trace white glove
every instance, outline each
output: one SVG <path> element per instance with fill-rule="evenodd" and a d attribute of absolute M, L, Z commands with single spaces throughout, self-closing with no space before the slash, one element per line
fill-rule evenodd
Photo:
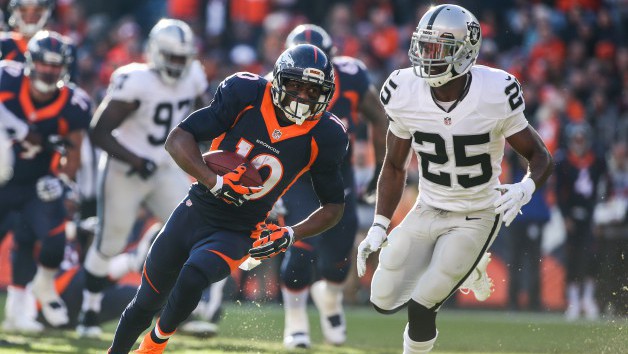
<path fill-rule="evenodd" d="M 528 178 L 526 178 L 521 182 L 513 184 L 505 184 L 495 188 L 495 189 L 503 193 L 494 203 L 496 214 L 504 213 L 504 217 L 503 220 L 507 228 L 508 227 L 520 211 L 521 207 L 529 202 L 536 187 L 534 181 Z"/>
<path fill-rule="evenodd" d="M 366 271 L 366 261 L 369 255 L 379 249 L 386 240 L 386 231 L 391 220 L 379 215 L 376 215 L 375 222 L 370 228 L 365 239 L 359 244 L 357 254 L 357 272 L 359 277 L 362 277 Z M 388 222 L 378 222 L 378 217 L 386 219 Z"/>
<path fill-rule="evenodd" d="M 272 208 L 268 215 L 268 218 L 273 220 L 277 220 L 281 217 L 285 216 L 287 213 L 287 209 L 284 203 L 282 198 L 279 198 Z"/>
<path fill-rule="evenodd" d="M 36 186 L 37 194 L 40 199 L 45 202 L 49 202 L 57 199 L 61 197 L 64 190 L 62 182 L 57 178 L 53 176 L 47 175 L 38 179 Z"/>

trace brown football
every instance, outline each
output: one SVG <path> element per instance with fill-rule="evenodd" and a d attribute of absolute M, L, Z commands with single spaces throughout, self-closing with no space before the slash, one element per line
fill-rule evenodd
<path fill-rule="evenodd" d="M 248 187 L 261 186 L 263 183 L 262 179 L 257 169 L 244 157 L 234 152 L 221 150 L 215 150 L 203 154 L 203 158 L 206 164 L 212 171 L 221 176 L 233 170 L 242 163 L 247 163 L 247 170 L 240 180 L 243 185 Z"/>

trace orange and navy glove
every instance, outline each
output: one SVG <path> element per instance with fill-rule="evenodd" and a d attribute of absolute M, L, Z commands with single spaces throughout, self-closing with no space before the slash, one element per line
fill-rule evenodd
<path fill-rule="evenodd" d="M 246 187 L 239 182 L 241 178 L 247 170 L 246 164 L 241 164 L 233 170 L 221 176 L 217 176 L 216 181 L 216 185 L 210 190 L 213 195 L 229 204 L 233 204 L 236 206 L 241 206 L 246 201 L 248 196 L 262 190 L 263 186 L 253 187 Z"/>
<path fill-rule="evenodd" d="M 290 226 L 281 227 L 271 224 L 264 224 L 254 234 L 258 233 L 259 235 L 257 240 L 253 244 L 253 248 L 249 249 L 249 254 L 252 258 L 260 260 L 270 258 L 286 251 L 288 247 L 294 243 L 294 231 Z"/>

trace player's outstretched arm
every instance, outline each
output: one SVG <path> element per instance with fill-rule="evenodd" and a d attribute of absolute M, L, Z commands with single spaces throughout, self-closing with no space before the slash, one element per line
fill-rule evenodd
<path fill-rule="evenodd" d="M 343 214 L 344 208 L 344 204 L 328 203 L 315 211 L 307 218 L 299 223 L 291 227 L 289 226 L 280 227 L 272 224 L 265 224 L 260 226 L 259 233 L 257 240 L 253 243 L 253 247 L 249 251 L 250 256 L 255 259 L 260 260 L 273 257 L 287 250 L 295 241 L 312 236 L 317 235 L 332 227 L 338 223 Z"/>
<path fill-rule="evenodd" d="M 133 153 L 119 143 L 112 134 L 113 130 L 117 128 L 131 113 L 139 107 L 139 102 L 123 102 L 106 98 L 99 106 L 94 114 L 89 132 L 90 138 L 94 145 L 99 147 L 109 154 L 117 159 L 125 162 L 137 169 L 141 168 L 142 163 L 142 158 Z"/>
<path fill-rule="evenodd" d="M 381 174 L 377 186 L 376 213 L 373 224 L 369 230 L 366 237 L 360 244 L 358 248 L 357 259 L 357 268 L 358 276 L 363 276 L 366 271 L 366 260 L 370 254 L 380 248 L 386 239 L 386 233 L 390 224 L 390 220 L 401 198 L 405 184 L 407 172 L 406 172 L 409 161 L 411 150 L 411 140 L 399 138 L 389 131 L 387 135 L 387 148 Z"/>
<path fill-rule="evenodd" d="M 198 143 L 192 134 L 179 127 L 175 127 L 169 134 L 165 143 L 165 149 L 172 157 L 177 164 L 188 174 L 195 178 L 209 189 L 213 188 L 216 184 L 217 180 L 217 176 L 205 163 L 198 147 Z"/>
<path fill-rule="evenodd" d="M 380 102 L 377 92 L 374 86 L 370 85 L 359 105 L 359 109 L 368 122 L 369 130 L 369 137 L 374 149 L 376 167 L 373 176 L 366 189 L 364 197 L 369 203 L 374 201 L 377 183 L 381 170 L 386 152 L 386 133 L 388 126 L 388 121 L 383 107 Z"/>
<path fill-rule="evenodd" d="M 553 163 L 552 158 L 547 148 L 536 131 L 529 124 L 525 129 L 507 138 L 507 140 L 514 150 L 522 156 L 528 161 L 528 172 L 521 182 L 510 184 L 500 185 L 497 189 L 503 193 L 494 203 L 496 213 L 504 213 L 503 223 L 508 227 L 518 214 L 522 206 L 529 202 L 534 191 L 545 183 L 553 171 Z"/>

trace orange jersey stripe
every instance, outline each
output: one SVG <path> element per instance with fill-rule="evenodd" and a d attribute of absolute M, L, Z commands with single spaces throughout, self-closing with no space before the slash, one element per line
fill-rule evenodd
<path fill-rule="evenodd" d="M 317 125 L 320 120 L 319 119 L 313 120 L 306 120 L 301 125 L 293 124 L 284 127 L 279 125 L 278 119 L 275 113 L 275 106 L 272 100 L 271 91 L 271 83 L 267 83 L 267 85 L 260 109 L 267 129 L 267 132 L 273 143 L 285 140 L 306 134 L 315 126 Z M 282 132 L 280 134 L 272 134 L 276 131 Z"/>
<path fill-rule="evenodd" d="M 55 236 L 65 231 L 66 221 L 64 220 L 63 222 L 51 230 L 49 232 L 48 236 Z"/>
<path fill-rule="evenodd" d="M 67 102 L 69 97 L 69 90 L 67 87 L 63 87 L 60 91 L 58 98 L 50 104 L 40 109 L 36 109 L 30 97 L 30 80 L 28 77 L 24 77 L 20 90 L 19 97 L 20 104 L 27 118 L 31 122 L 35 122 L 52 118 L 57 117 Z"/>
<path fill-rule="evenodd" d="M 16 96 L 15 95 L 13 92 L 3 91 L 4 92 L 0 92 L 0 102 L 4 102 L 8 100 L 12 99 Z"/>
<path fill-rule="evenodd" d="M 147 282 L 154 291 L 158 294 L 160 294 L 160 291 L 155 287 L 150 279 L 147 274 L 146 270 L 146 266 L 144 265 L 142 273 Z"/>
<path fill-rule="evenodd" d="M 235 260 L 216 250 L 206 249 L 206 251 L 214 253 L 220 257 L 227 263 L 229 267 L 231 272 L 232 272 L 238 268 L 248 257 L 248 255 L 239 260 Z"/>

